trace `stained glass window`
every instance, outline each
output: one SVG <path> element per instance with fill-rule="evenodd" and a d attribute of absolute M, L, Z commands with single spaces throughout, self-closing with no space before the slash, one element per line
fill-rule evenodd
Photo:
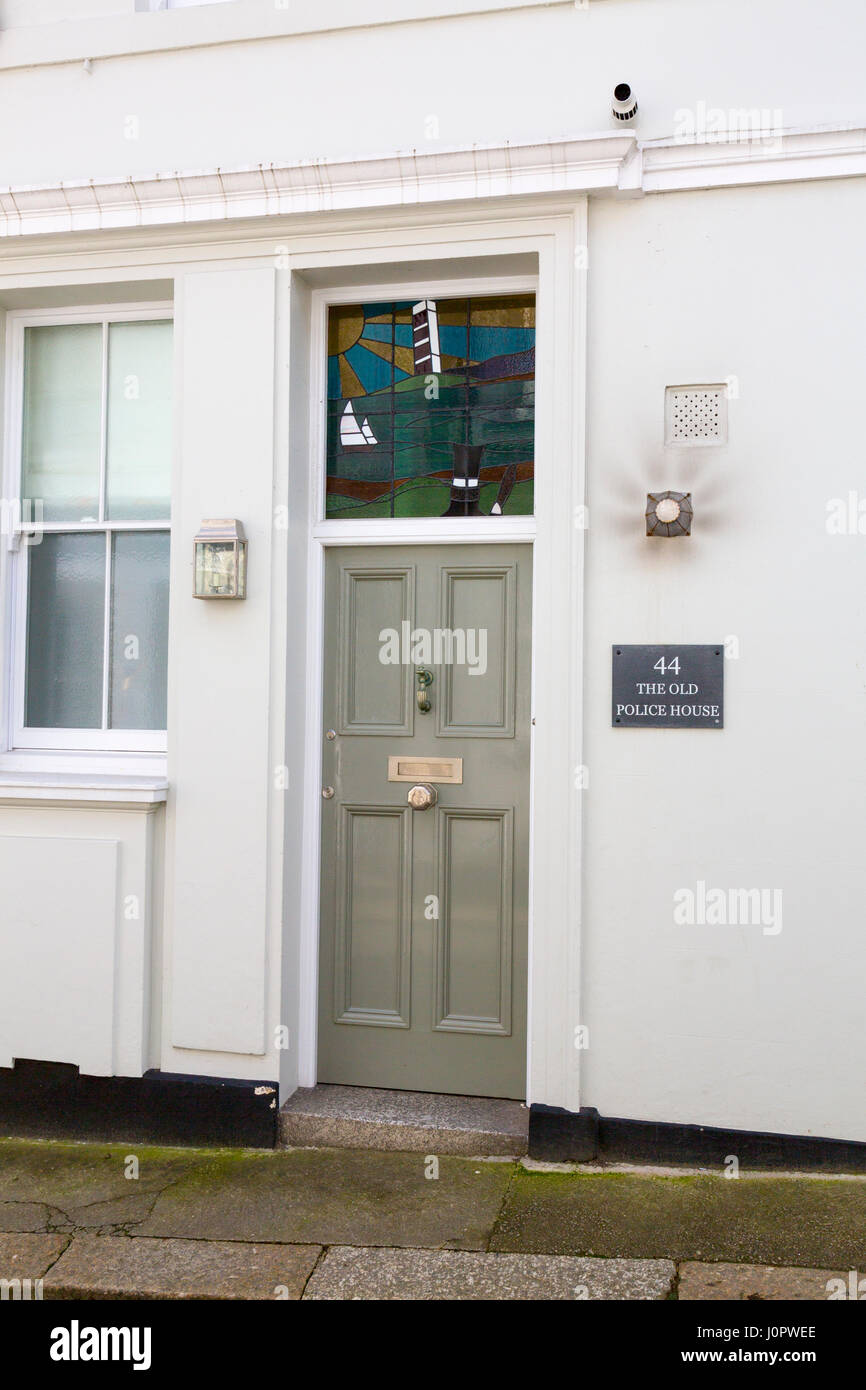
<path fill-rule="evenodd" d="M 331 306 L 328 321 L 327 518 L 473 516 L 531 514 L 533 510 L 534 439 L 535 296 L 530 294 L 438 300 L 424 295 L 413 301 Z"/>

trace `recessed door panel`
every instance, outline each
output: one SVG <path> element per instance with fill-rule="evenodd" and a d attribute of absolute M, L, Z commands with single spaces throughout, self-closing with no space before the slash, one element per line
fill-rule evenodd
<path fill-rule="evenodd" d="M 441 568 L 440 618 L 443 694 L 438 713 L 438 734 L 509 738 L 514 734 L 515 644 L 514 568 L 487 565 L 475 567 L 451 566 Z"/>
<path fill-rule="evenodd" d="M 512 972 L 512 817 L 510 811 L 444 810 L 440 816 L 438 849 L 440 893 L 436 962 L 436 1029 L 464 1032 L 510 1034 L 511 1028 Z"/>
<path fill-rule="evenodd" d="M 339 1023 L 409 1028 L 410 1024 L 410 946 L 411 820 L 408 808 L 342 806 L 338 850 L 338 876 L 340 887 L 340 906 L 336 936 L 334 1020 Z"/>
<path fill-rule="evenodd" d="M 404 623 L 409 622 L 414 605 L 414 572 L 411 566 L 399 569 L 355 568 L 344 566 L 340 574 L 338 683 L 341 732 L 357 734 L 410 734 L 412 725 L 412 669 L 399 659 L 405 638 Z"/>

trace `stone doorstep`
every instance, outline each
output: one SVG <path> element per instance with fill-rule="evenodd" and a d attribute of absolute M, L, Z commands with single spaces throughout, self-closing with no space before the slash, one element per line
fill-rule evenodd
<path fill-rule="evenodd" d="M 517 1157 L 527 1153 L 529 1109 L 518 1101 L 341 1086 L 319 1085 L 296 1091 L 280 1110 L 279 1135 L 281 1147 L 322 1147 L 414 1152 L 475 1157 Z"/>

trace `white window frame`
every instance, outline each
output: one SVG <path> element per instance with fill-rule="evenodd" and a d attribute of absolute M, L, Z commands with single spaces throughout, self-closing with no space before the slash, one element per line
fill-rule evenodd
<path fill-rule="evenodd" d="M 7 317 L 6 430 L 3 497 L 17 509 L 18 522 L 1 538 L 7 550 L 7 662 L 5 744 L 8 753 L 0 762 L 16 764 L 15 754 L 70 754 L 76 766 L 82 754 L 101 754 L 124 755 L 159 755 L 163 765 L 168 741 L 166 730 L 57 729 L 27 728 L 24 723 L 25 697 L 28 583 L 27 545 L 24 535 L 27 517 L 21 518 L 25 332 L 28 327 L 94 323 L 103 325 L 103 386 L 100 458 L 100 502 L 103 498 L 106 474 L 107 388 L 107 350 L 108 325 L 116 323 L 173 319 L 173 303 L 157 302 L 145 305 L 115 305 L 35 311 L 10 311 Z M 91 523 L 42 523 L 43 534 L 105 534 L 107 557 L 114 533 L 163 531 L 171 535 L 171 516 L 165 522 L 104 520 Z M 106 566 L 105 648 L 107 652 L 110 617 L 110 567 Z M 136 772 L 156 771 L 156 764 L 150 759 L 133 759 Z M 104 661 L 103 680 L 103 712 L 110 672 Z M 86 763 L 90 770 L 106 765 L 91 759 Z"/>

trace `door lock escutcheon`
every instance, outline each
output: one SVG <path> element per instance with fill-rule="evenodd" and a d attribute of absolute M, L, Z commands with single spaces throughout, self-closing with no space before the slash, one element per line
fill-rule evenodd
<path fill-rule="evenodd" d="M 416 784 L 410 788 L 407 794 L 407 802 L 414 810 L 426 810 L 436 804 L 438 797 L 436 788 L 426 784 Z"/>

